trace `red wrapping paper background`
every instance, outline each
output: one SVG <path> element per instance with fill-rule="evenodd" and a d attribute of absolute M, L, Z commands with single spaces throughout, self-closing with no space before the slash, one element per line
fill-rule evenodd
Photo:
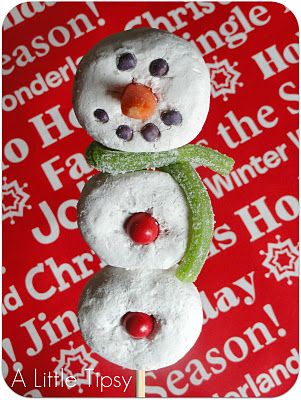
<path fill-rule="evenodd" d="M 210 69 L 213 85 L 210 111 L 206 122 L 195 142 L 204 139 L 207 145 L 235 158 L 235 172 L 218 191 L 215 174 L 204 168 L 197 168 L 204 179 L 215 211 L 216 229 L 210 255 L 196 283 L 202 297 L 206 320 L 201 336 L 191 351 L 175 365 L 146 374 L 147 396 L 275 396 L 285 392 L 293 385 L 297 377 L 298 327 L 298 289 L 297 266 L 298 238 L 297 135 L 298 121 L 297 106 L 298 69 L 296 49 L 298 27 L 294 15 L 282 5 L 269 2 L 142 3 L 81 3 L 37 3 L 35 11 L 29 3 L 24 3 L 8 15 L 4 24 L 3 131 L 4 191 L 3 226 L 3 372 L 8 385 L 18 394 L 30 396 L 96 396 L 129 397 L 135 395 L 134 378 L 124 393 L 122 387 L 102 388 L 87 384 L 87 376 L 80 373 L 83 365 L 92 366 L 104 376 L 122 376 L 128 380 L 134 373 L 111 364 L 90 351 L 84 343 L 76 323 L 76 312 L 79 296 L 86 282 L 100 267 L 100 261 L 89 249 L 77 230 L 75 208 L 82 185 L 94 172 L 87 167 L 82 156 L 91 139 L 78 125 L 72 113 L 71 95 L 76 61 L 95 43 L 109 34 L 123 30 L 130 20 L 138 26 L 151 26 L 170 30 L 193 41 L 202 53 Z M 76 376 L 78 385 L 70 389 L 63 387 L 39 387 L 42 381 L 34 382 L 34 367 L 38 372 L 39 378 L 58 367 Z M 57 87 L 50 88 L 36 82 L 36 93 L 32 94 L 31 82 L 40 77 L 45 78 L 50 71 L 59 71 L 60 75 L 52 74 Z M 21 382 L 13 383 L 19 366 L 26 386 Z M 249 116 L 240 126 L 233 119 Z M 66 269 L 63 274 L 53 273 L 59 266 Z M 46 132 L 42 125 L 52 123 L 56 123 Z M 254 158 L 264 156 L 264 161 L 259 160 L 255 169 Z M 277 377 L 270 370 L 279 364 Z M 260 214 L 261 220 L 250 220 Z M 275 64 L 266 64 L 272 57 Z M 80 14 L 81 22 L 73 20 Z M 251 162 L 243 171 L 238 169 Z"/>

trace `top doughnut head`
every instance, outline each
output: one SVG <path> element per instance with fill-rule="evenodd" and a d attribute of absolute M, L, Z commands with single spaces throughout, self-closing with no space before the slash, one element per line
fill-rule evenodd
<path fill-rule="evenodd" d="M 141 28 L 123 32 L 107 37 L 90 50 L 80 63 L 76 75 L 73 94 L 73 102 L 76 115 L 83 128 L 96 140 L 109 148 L 131 152 L 154 152 L 168 150 L 182 146 L 194 139 L 200 131 L 205 121 L 209 109 L 210 89 L 210 79 L 208 70 L 201 55 L 191 43 L 162 30 Z"/>

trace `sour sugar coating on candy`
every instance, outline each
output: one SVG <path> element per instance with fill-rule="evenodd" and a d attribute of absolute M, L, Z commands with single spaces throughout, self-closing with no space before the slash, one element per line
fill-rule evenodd
<path fill-rule="evenodd" d="M 178 154 L 177 149 L 164 152 L 150 153 L 131 153 L 112 150 L 105 147 L 97 142 L 95 141 L 91 143 L 86 152 L 86 159 L 89 165 L 99 170 L 112 174 L 117 174 L 151 168 L 160 167 L 178 161 Z"/>
<path fill-rule="evenodd" d="M 217 151 L 207 147 L 199 145 L 186 145 L 177 149 L 155 153 L 131 153 L 116 151 L 107 148 L 96 142 L 92 142 L 86 152 L 86 158 L 89 165 L 99 170 L 113 174 L 123 173 L 133 171 L 152 168 L 157 168 L 178 162 L 188 162 L 196 166 L 205 166 L 220 174 L 225 175 L 229 173 L 234 163 L 233 159 L 220 153 Z"/>
<path fill-rule="evenodd" d="M 199 145 L 186 145 L 179 149 L 179 155 L 178 162 L 187 162 L 191 164 L 196 167 L 199 166 L 204 166 L 222 175 L 226 175 L 229 174 L 234 164 L 234 160 L 232 158 L 225 155 L 211 148 Z"/>
<path fill-rule="evenodd" d="M 177 268 L 176 275 L 181 281 L 192 282 L 196 280 L 208 254 L 213 234 L 214 221 L 214 217 L 209 196 L 206 189 L 194 168 L 187 163 L 182 162 L 163 167 L 162 168 L 163 171 L 170 173 L 173 178 L 177 181 L 185 193 L 190 210 L 189 217 L 189 235 L 188 242 L 185 253 Z"/>
<path fill-rule="evenodd" d="M 189 351 L 196 341 L 201 331 L 203 322 L 201 300 L 197 289 L 193 284 L 179 281 L 175 276 L 174 269 L 168 270 L 159 269 L 155 270 L 128 270 L 107 266 L 94 275 L 87 284 L 80 299 L 78 314 L 79 323 L 82 334 L 87 343 L 94 351 L 107 360 L 123 367 L 135 370 L 156 370 L 175 363 L 179 360 Z M 130 313 L 142 313 L 146 318 L 144 322 L 147 335 L 142 338 L 139 329 L 139 321 L 132 321 L 132 326 L 125 326 L 125 316 Z M 152 331 L 149 317 L 153 318 L 155 322 Z"/>
<path fill-rule="evenodd" d="M 210 93 L 210 79 L 208 69 L 199 51 L 189 42 L 177 36 L 161 30 L 146 28 L 129 30 L 106 37 L 93 47 L 81 60 L 76 75 L 73 93 L 74 110 L 80 124 L 95 140 L 110 148 L 127 152 L 156 152 L 174 149 L 187 144 L 199 134 L 205 121 L 209 109 Z M 113 134 L 120 125 L 130 126 L 133 133 L 131 140 L 126 140 L 121 136 Z M 108 117 L 107 121 L 101 121 L 95 117 L 96 110 L 103 110 Z M 147 132 L 143 131 L 149 123 L 156 127 L 157 131 Z"/>
<path fill-rule="evenodd" d="M 175 180 L 167 173 L 156 171 L 139 171 L 117 175 L 100 174 L 95 175 L 87 182 L 82 192 L 78 205 L 78 224 L 84 238 L 89 245 L 101 259 L 104 264 L 131 269 L 146 269 L 169 268 L 181 260 L 184 254 L 188 239 L 188 218 L 189 208 L 184 192 Z M 138 224 L 139 230 L 132 227 L 127 230 L 127 225 L 132 217 L 140 213 L 147 214 L 151 229 L 149 240 L 145 235 L 145 228 L 148 227 L 144 220 Z"/>
<path fill-rule="evenodd" d="M 161 151 L 157 153 L 130 153 L 109 149 L 97 142 L 92 142 L 86 152 L 86 159 L 88 164 L 92 167 L 104 172 L 107 172 L 111 174 L 121 174 L 126 172 L 137 171 L 150 168 L 157 168 L 171 163 L 177 162 L 178 158 L 178 150 Z"/>

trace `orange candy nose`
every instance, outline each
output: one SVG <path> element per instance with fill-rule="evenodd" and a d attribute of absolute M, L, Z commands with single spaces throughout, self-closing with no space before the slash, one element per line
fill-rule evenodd
<path fill-rule="evenodd" d="M 157 99 L 155 95 L 150 88 L 144 85 L 140 84 L 132 83 L 127 86 L 124 91 L 121 98 L 121 109 L 123 114 L 131 118 L 145 120 L 153 115 L 156 109 L 157 103 Z"/>

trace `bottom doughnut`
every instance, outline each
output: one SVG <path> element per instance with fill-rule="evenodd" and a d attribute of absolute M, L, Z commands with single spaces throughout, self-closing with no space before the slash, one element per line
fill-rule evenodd
<path fill-rule="evenodd" d="M 126 270 L 122 268 L 107 266 L 93 276 L 84 289 L 80 300 L 78 314 L 79 323 L 83 337 L 92 350 L 109 361 L 125 368 L 136 370 L 154 370 L 168 366 L 177 362 L 191 349 L 201 332 L 203 319 L 201 302 L 199 294 L 194 284 L 179 281 L 175 276 L 173 268 L 168 270 Z M 153 330 L 150 335 L 142 339 L 134 339 L 127 331 L 123 324 L 125 314 L 134 312 L 147 314 L 155 320 Z"/>

